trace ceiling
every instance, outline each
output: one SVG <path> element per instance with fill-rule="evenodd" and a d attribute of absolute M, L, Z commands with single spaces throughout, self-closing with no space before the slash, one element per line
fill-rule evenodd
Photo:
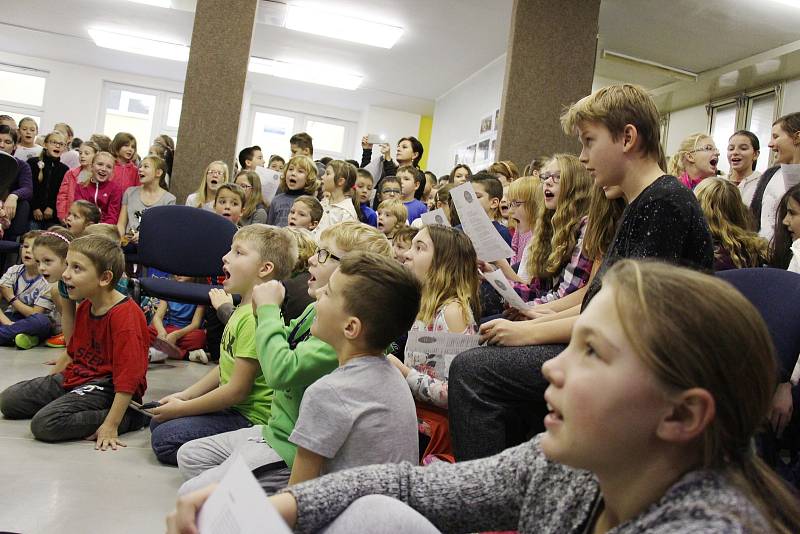
<path fill-rule="evenodd" d="M 270 24 L 283 3 L 261 0 L 250 55 L 283 60 L 316 61 L 364 75 L 364 85 L 353 92 L 250 73 L 248 80 L 253 91 L 352 109 L 373 105 L 431 115 L 437 98 L 505 52 L 513 0 L 315 0 L 319 5 L 335 5 L 337 11 L 403 27 L 405 32 L 393 49 L 376 48 L 289 30 Z M 642 84 L 653 92 L 662 111 L 676 109 L 778 80 L 800 76 L 800 0 L 796 0 L 797 8 L 775 0 L 605 0 L 601 2 L 596 82 L 627 81 Z M 0 50 L 181 81 L 186 71 L 183 63 L 135 55 L 96 47 L 85 30 L 91 26 L 139 33 L 182 44 L 190 44 L 195 0 L 172 0 L 177 9 L 166 9 L 118 0 L 31 0 L 6 3 L 0 14 Z M 648 67 L 617 63 L 601 58 L 602 50 L 606 49 L 700 74 L 697 81 L 684 82 Z"/>

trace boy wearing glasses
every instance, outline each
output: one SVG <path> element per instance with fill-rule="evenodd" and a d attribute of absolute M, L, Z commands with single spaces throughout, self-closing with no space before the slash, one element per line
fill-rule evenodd
<path fill-rule="evenodd" d="M 336 352 L 329 344 L 311 334 L 311 327 L 316 317 L 316 303 L 310 304 L 300 317 L 285 325 L 280 313 L 286 291 L 281 283 L 264 283 L 253 289 L 252 304 L 257 319 L 256 349 L 265 383 L 274 390 L 270 419 L 266 425 L 260 425 L 188 442 L 178 451 L 178 467 L 187 480 L 179 490 L 179 494 L 185 494 L 220 480 L 227 470 L 234 452 L 240 453 L 267 493 L 274 493 L 288 484 L 297 449 L 289 440 L 299 416 L 301 402 L 306 389 L 320 378 L 333 371 L 338 365 Z M 345 255 L 355 250 L 368 250 L 391 258 L 391 248 L 389 242 L 377 229 L 356 221 L 347 221 L 330 227 L 321 233 L 319 247 L 309 259 L 308 294 L 316 299 L 318 290 L 325 286 Z"/>

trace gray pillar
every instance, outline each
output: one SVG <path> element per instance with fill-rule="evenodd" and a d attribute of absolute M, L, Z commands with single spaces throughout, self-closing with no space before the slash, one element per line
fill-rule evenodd
<path fill-rule="evenodd" d="M 170 189 L 181 204 L 197 187 L 204 169 L 210 161 L 221 160 L 233 164 L 256 10 L 258 0 L 197 0 L 190 53 L 185 81 L 177 146 Z"/>
<path fill-rule="evenodd" d="M 558 152 L 578 152 L 576 138 L 564 136 L 560 127 L 559 118 L 564 108 L 590 93 L 594 74 L 600 0 L 515 0 L 512 15 L 498 135 L 498 160 L 513 160 L 521 169 L 536 156 L 546 156 Z"/>

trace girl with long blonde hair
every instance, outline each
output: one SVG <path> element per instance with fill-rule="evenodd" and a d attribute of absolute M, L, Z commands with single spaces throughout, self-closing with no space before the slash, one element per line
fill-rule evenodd
<path fill-rule="evenodd" d="M 209 211 L 214 211 L 214 201 L 217 189 L 222 185 L 229 182 L 229 171 L 226 163 L 220 160 L 209 163 L 204 172 L 200 183 L 198 189 L 187 197 L 185 205 L 205 209 Z"/>
<path fill-rule="evenodd" d="M 543 201 L 538 207 L 528 251 L 524 270 L 532 280 L 524 280 L 528 285 L 527 295 L 523 289 L 523 298 L 538 304 L 555 301 L 587 284 L 592 267 L 592 260 L 582 253 L 582 245 L 587 225 L 590 192 L 593 185 L 593 180 L 576 156 L 556 153 L 540 172 Z"/>
<path fill-rule="evenodd" d="M 735 184 L 722 178 L 712 177 L 701 182 L 695 189 L 695 194 L 703 211 L 714 242 L 714 271 L 748 267 L 757 267 L 767 263 L 769 255 L 769 242 L 751 230 L 753 226 L 752 217 L 749 211 L 742 201 L 741 193 Z"/>
<path fill-rule="evenodd" d="M 668 172 L 677 177 L 680 182 L 690 189 L 694 189 L 701 181 L 716 174 L 720 155 L 712 137 L 703 133 L 696 133 L 689 136 L 682 141 L 678 150 L 671 158 L 668 165 Z"/>
<path fill-rule="evenodd" d="M 473 335 L 477 332 L 476 317 L 480 317 L 479 300 L 479 280 L 477 268 L 477 256 L 473 246 L 466 234 L 453 228 L 439 225 L 424 226 L 412 240 L 412 247 L 405 253 L 404 264 L 423 284 L 421 304 L 417 319 L 412 327 L 411 331 L 448 332 Z M 403 362 L 393 356 L 389 358 L 406 378 L 418 407 L 418 416 L 423 422 L 420 429 L 422 440 L 429 441 L 423 456 L 434 454 L 452 456 L 446 412 L 448 401 L 447 381 L 449 365 L 455 355 L 433 354 L 405 351 Z"/>

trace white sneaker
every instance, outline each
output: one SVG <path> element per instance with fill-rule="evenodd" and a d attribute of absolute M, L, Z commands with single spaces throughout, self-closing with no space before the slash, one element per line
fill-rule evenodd
<path fill-rule="evenodd" d="M 188 352 L 188 359 L 191 361 L 204 364 L 207 364 L 209 360 L 206 352 L 202 349 L 196 349 Z"/>
<path fill-rule="evenodd" d="M 153 347 L 150 347 L 148 353 L 149 363 L 159 363 L 163 362 L 167 360 L 168 356 L 167 354 Z"/>

